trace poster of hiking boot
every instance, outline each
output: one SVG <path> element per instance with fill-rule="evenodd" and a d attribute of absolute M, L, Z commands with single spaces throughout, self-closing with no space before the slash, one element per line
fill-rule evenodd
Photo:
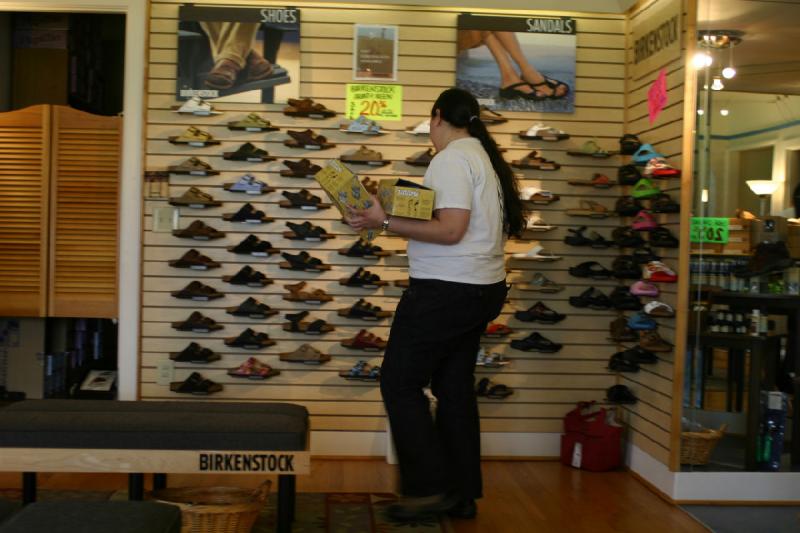
<path fill-rule="evenodd" d="M 458 17 L 456 85 L 472 93 L 480 103 L 494 110 L 570 113 L 574 112 L 576 53 L 576 20 L 568 17 L 551 18 L 534 16 L 526 17 L 506 17 L 463 14 Z"/>
<path fill-rule="evenodd" d="M 260 103 L 284 103 L 290 98 L 297 98 L 299 94 L 300 40 L 300 10 L 292 7 L 237 8 L 184 5 L 179 8 L 177 94 L 178 99 L 185 100 L 196 96 L 205 99 L 218 99 L 225 102 Z"/>

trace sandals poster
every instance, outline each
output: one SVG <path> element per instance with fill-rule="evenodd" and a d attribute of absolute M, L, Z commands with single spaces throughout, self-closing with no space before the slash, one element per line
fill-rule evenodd
<path fill-rule="evenodd" d="M 299 94 L 300 52 L 300 10 L 292 7 L 238 8 L 183 5 L 179 9 L 177 95 L 181 101 L 196 96 L 228 102 L 255 103 L 284 103 L 290 98 L 296 98 Z"/>
<path fill-rule="evenodd" d="M 576 59 L 576 19 L 566 17 L 550 18 L 533 16 L 527 17 L 504 17 L 463 14 L 458 17 L 456 85 L 472 93 L 480 103 L 494 110 L 573 113 Z"/>

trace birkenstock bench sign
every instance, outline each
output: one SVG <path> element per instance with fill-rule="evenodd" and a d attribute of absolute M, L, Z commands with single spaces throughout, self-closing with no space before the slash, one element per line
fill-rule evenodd
<path fill-rule="evenodd" d="M 36 499 L 36 472 L 84 472 L 129 473 L 129 499 L 143 499 L 143 474 L 154 473 L 153 488 L 164 488 L 168 473 L 193 474 L 214 473 L 237 474 L 278 474 L 278 509 L 277 532 L 290 532 L 294 512 L 295 476 L 309 474 L 310 466 L 308 411 L 304 407 L 287 403 L 167 402 L 130 402 L 83 400 L 27 400 L 0 410 L 0 471 L 23 473 L 23 500 L 28 504 Z"/>

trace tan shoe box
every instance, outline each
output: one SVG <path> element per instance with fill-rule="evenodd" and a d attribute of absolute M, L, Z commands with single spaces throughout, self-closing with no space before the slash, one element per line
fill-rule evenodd
<path fill-rule="evenodd" d="M 378 197 L 382 206 L 387 213 L 393 216 L 430 220 L 433 212 L 435 192 L 431 189 L 411 181 L 402 179 L 385 179 L 380 181 L 378 189 Z"/>
<path fill-rule="evenodd" d="M 339 210 L 343 217 L 348 215 L 348 206 L 358 210 L 369 206 L 372 200 L 370 195 L 358 178 L 340 160 L 330 160 L 327 165 L 314 176 L 316 180 L 326 192 L 332 202 Z M 372 240 L 381 232 L 380 228 L 375 230 L 362 230 L 359 235 L 368 241 Z"/>

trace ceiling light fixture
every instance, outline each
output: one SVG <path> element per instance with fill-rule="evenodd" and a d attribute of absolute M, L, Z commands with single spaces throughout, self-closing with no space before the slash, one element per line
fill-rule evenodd
<path fill-rule="evenodd" d="M 724 85 L 720 77 L 716 75 L 713 79 L 713 82 L 711 86 L 711 89 L 715 91 L 719 91 L 723 89 L 724 89 Z"/>
<path fill-rule="evenodd" d="M 697 114 L 701 116 L 704 115 L 704 110 L 702 109 L 697 109 Z"/>
<path fill-rule="evenodd" d="M 715 60 L 714 55 L 720 56 L 726 48 L 728 51 L 727 66 L 721 69 L 720 73 L 723 78 L 727 79 L 731 79 L 735 77 L 737 72 L 734 66 L 733 57 L 733 48 L 741 43 L 745 32 L 737 30 L 703 30 L 698 33 L 698 47 L 700 50 L 695 55 L 693 59 L 693 66 L 697 69 L 711 66 Z M 724 86 L 721 81 L 717 85 L 716 80 L 719 76 L 715 76 L 715 85 L 711 85 L 713 90 L 722 90 Z M 718 62 L 722 63 L 719 57 L 717 57 Z"/>
<path fill-rule="evenodd" d="M 729 114 L 729 110 L 724 108 L 720 109 L 720 115 L 724 116 L 728 116 Z"/>
<path fill-rule="evenodd" d="M 713 58 L 709 53 L 705 52 L 699 52 L 694 55 L 693 60 L 693 65 L 696 69 L 700 69 L 711 66 L 713 62 Z"/>

